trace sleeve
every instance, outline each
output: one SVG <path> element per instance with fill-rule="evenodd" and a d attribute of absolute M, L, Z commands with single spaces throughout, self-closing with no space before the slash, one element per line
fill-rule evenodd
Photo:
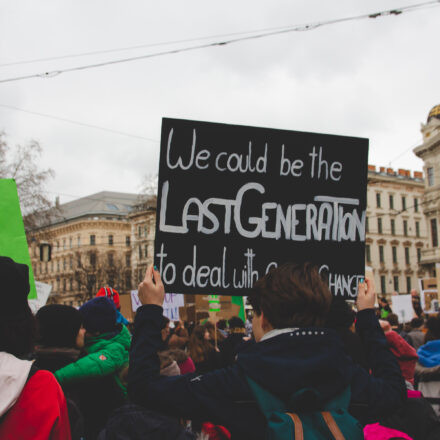
<path fill-rule="evenodd" d="M 163 316 L 161 307 L 153 305 L 145 305 L 138 309 L 135 320 L 134 331 L 131 348 L 128 378 L 128 393 L 130 398 L 134 403 L 169 414 L 187 418 L 208 418 L 213 421 L 219 413 L 219 404 L 224 408 L 230 407 L 230 401 L 235 400 L 237 396 L 250 395 L 250 391 L 246 386 L 246 381 L 241 377 L 242 373 L 236 366 L 218 370 L 199 376 L 193 373 L 181 376 L 167 377 L 159 377 L 159 360 L 157 354 L 162 345 L 161 332 Z"/>
<path fill-rule="evenodd" d="M 368 364 L 371 370 L 371 374 L 361 367 L 356 365 L 354 367 L 354 372 L 351 385 L 352 395 L 352 404 L 360 404 L 366 406 L 368 415 L 371 420 L 377 420 L 381 417 L 393 411 L 404 403 L 406 399 L 406 386 L 396 359 L 389 349 L 387 341 L 376 317 L 373 309 L 368 309 L 359 312 L 357 316 L 356 329 L 363 342 L 366 354 Z"/>
<path fill-rule="evenodd" d="M 91 378 L 105 376 L 114 373 L 124 365 L 125 348 L 121 345 L 116 343 L 110 346 L 106 349 L 95 352 L 81 358 L 75 362 L 68 365 L 56 371 L 55 376 L 61 385 L 65 384 L 72 383 Z"/>

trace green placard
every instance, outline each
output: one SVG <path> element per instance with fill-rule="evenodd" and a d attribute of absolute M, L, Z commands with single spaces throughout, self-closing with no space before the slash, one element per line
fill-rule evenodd
<path fill-rule="evenodd" d="M 25 232 L 19 201 L 16 184 L 13 179 L 0 179 L 0 255 L 12 258 L 14 261 L 28 265 L 29 269 L 30 292 L 28 298 L 33 299 L 37 298 L 33 272 Z"/>

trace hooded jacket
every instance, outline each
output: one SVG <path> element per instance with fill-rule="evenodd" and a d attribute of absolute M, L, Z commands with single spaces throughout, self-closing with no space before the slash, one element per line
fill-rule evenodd
<path fill-rule="evenodd" d="M 47 371 L 37 371 L 29 378 L 32 362 L 19 359 L 8 353 L 0 352 L 0 438 L 6 440 L 49 440 L 71 440 L 71 435 L 66 403 L 63 393 L 53 374 Z"/>
<path fill-rule="evenodd" d="M 133 402 L 173 415 L 191 419 L 207 420 L 226 427 L 231 433 L 233 438 L 265 439 L 265 422 L 246 380 L 246 375 L 278 397 L 287 400 L 293 392 L 310 386 L 318 391 L 323 401 L 329 400 L 346 387 L 351 385 L 352 403 L 363 404 L 371 420 L 377 420 L 379 416 L 392 411 L 406 400 L 405 384 L 398 365 L 388 346 L 373 310 L 365 310 L 358 313 L 357 327 L 365 346 L 372 375 L 351 361 L 344 353 L 342 342 L 334 331 L 321 328 L 304 328 L 291 331 L 257 343 L 246 343 L 238 354 L 237 361 L 231 366 L 202 375 L 190 374 L 182 376 L 159 378 L 159 360 L 156 353 L 161 346 L 162 308 L 153 305 L 139 307 L 135 320 L 135 328 L 130 355 L 128 386 L 129 395 Z"/>

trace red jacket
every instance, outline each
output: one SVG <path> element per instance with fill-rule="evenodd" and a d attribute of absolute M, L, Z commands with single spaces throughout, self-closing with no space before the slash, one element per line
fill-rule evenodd
<path fill-rule="evenodd" d="M 43 370 L 39 370 L 31 377 L 25 385 L 18 399 L 9 411 L 5 414 L 3 419 L 0 423 L 0 439 L 5 440 L 70 440 L 71 436 L 70 427 L 65 397 L 61 388 L 52 373 Z"/>
<path fill-rule="evenodd" d="M 387 331 L 385 335 L 391 351 L 396 357 L 402 372 L 402 376 L 410 383 L 414 384 L 414 378 L 415 368 L 418 357 L 416 350 L 402 338 L 399 334 L 394 331 Z"/>

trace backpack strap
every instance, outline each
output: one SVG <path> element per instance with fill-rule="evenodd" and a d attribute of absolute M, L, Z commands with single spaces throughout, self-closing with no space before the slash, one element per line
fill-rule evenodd
<path fill-rule="evenodd" d="M 325 412 L 321 412 L 323 419 L 327 425 L 335 440 L 345 440 L 345 438 L 339 428 L 330 412 L 324 411 Z"/>
<path fill-rule="evenodd" d="M 302 423 L 298 415 L 294 413 L 291 413 L 287 412 L 286 414 L 291 417 L 292 421 L 294 425 L 294 435 L 295 435 L 294 439 L 297 440 L 304 440 L 303 428 Z"/>

